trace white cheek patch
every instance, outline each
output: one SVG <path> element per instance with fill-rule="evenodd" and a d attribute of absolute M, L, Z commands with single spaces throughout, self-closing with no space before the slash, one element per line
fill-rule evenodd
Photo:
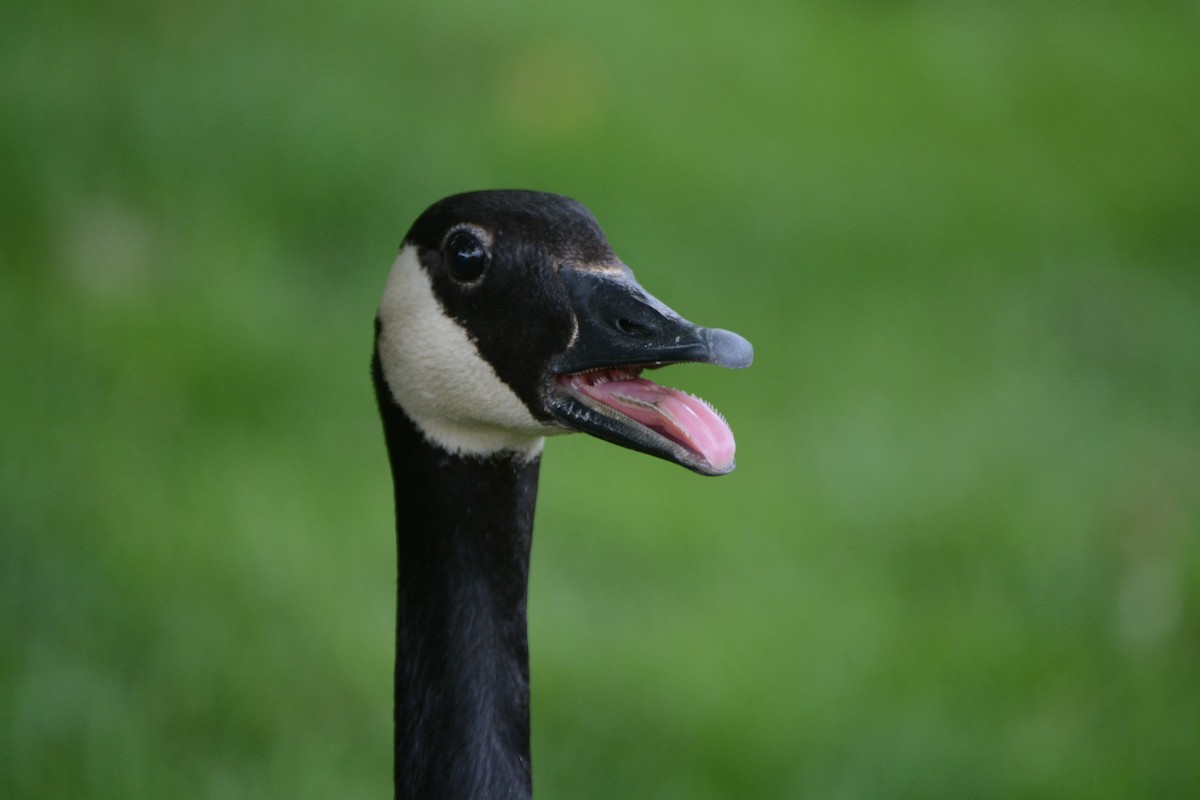
<path fill-rule="evenodd" d="M 544 435 L 562 431 L 555 426 L 538 421 L 480 353 L 464 328 L 446 314 L 412 245 L 406 245 L 400 252 L 389 274 L 379 309 L 380 328 L 378 348 L 383 374 L 393 398 L 430 442 L 453 454 L 485 456 L 509 450 L 530 460 L 541 452 Z"/>

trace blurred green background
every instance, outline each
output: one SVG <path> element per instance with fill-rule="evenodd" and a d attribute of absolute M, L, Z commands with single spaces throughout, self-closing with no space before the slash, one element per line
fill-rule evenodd
<path fill-rule="evenodd" d="M 585 201 L 645 286 L 689 318 L 742 332 L 756 345 L 757 363 L 744 373 L 683 366 L 662 377 L 714 401 L 739 434 L 739 471 L 716 481 L 582 436 L 549 441 L 544 460 L 530 599 L 536 792 L 543 798 L 1195 797 L 1200 788 L 1200 8 L 1195 3 L 939 2 L 408 3 L 13 2 L 0 16 L 0 798 L 379 798 L 389 796 L 393 570 L 389 476 L 367 375 L 374 307 L 400 237 L 425 205 L 451 192 L 495 186 L 550 189 Z"/>

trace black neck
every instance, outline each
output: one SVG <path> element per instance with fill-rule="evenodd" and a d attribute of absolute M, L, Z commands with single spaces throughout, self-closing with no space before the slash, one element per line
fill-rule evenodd
<path fill-rule="evenodd" d="M 531 794 L 528 657 L 526 611 L 528 569 L 539 462 L 500 457 L 482 459 L 455 457 L 428 443 L 389 396 L 376 358 L 374 372 L 394 482 L 398 561 L 398 596 L 395 677 L 395 798 L 528 798 Z"/>

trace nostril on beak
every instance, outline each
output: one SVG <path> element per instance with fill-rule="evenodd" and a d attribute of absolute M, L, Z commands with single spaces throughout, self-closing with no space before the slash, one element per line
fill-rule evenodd
<path fill-rule="evenodd" d="M 617 318 L 615 325 L 616 329 L 626 335 L 643 338 L 650 335 L 651 331 L 649 327 L 633 320 L 622 318 Z"/>

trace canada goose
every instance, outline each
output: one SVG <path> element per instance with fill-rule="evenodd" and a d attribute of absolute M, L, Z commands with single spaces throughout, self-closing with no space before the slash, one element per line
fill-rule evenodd
<path fill-rule="evenodd" d="M 702 474 L 721 475 L 734 469 L 734 439 L 723 419 L 706 402 L 639 377 L 643 369 L 688 361 L 738 368 L 751 364 L 752 346 L 736 333 L 695 326 L 646 293 L 615 254 L 587 208 L 563 196 L 523 191 L 488 191 L 449 196 L 430 207 L 413 224 L 390 271 L 376 320 L 372 372 L 393 477 L 398 558 L 398 600 L 395 678 L 395 798 L 528 798 L 531 794 L 526 596 L 531 534 L 543 437 L 577 430 L 669 460 Z"/>

